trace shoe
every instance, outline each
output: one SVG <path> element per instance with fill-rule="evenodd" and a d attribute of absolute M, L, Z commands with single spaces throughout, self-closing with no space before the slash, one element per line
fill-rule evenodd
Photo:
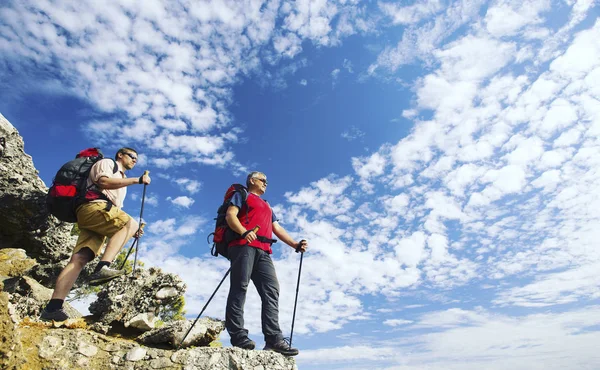
<path fill-rule="evenodd" d="M 94 286 L 98 285 L 103 284 L 120 276 L 125 274 L 125 270 L 120 270 L 112 269 L 104 265 L 98 272 L 95 272 L 89 276 L 88 284 Z"/>
<path fill-rule="evenodd" d="M 62 308 L 55 311 L 50 312 L 45 309 L 42 312 L 40 316 L 40 320 L 45 321 L 58 321 L 56 322 L 63 321 L 64 321 L 70 318 L 69 317 L 67 313 Z"/>
<path fill-rule="evenodd" d="M 237 347 L 248 350 L 252 350 L 254 349 L 256 345 L 254 341 L 248 338 L 245 338 L 245 339 L 238 343 L 232 345 L 235 347 Z"/>
<path fill-rule="evenodd" d="M 286 337 L 274 343 L 267 343 L 263 349 L 264 350 L 268 350 L 276 352 L 284 355 L 285 356 L 294 356 L 298 355 L 299 351 L 295 348 L 291 348 L 289 341 L 286 340 Z"/>

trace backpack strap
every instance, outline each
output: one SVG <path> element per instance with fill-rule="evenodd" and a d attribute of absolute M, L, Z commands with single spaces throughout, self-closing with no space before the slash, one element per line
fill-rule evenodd
<path fill-rule="evenodd" d="M 113 158 L 111 158 L 113 162 L 114 167 L 113 170 L 113 174 L 117 173 L 118 169 L 118 165 L 115 159 Z"/>

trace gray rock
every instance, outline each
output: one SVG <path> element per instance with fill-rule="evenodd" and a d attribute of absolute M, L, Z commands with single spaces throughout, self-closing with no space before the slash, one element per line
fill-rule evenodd
<path fill-rule="evenodd" d="M 142 360 L 146 355 L 146 349 L 145 349 L 141 347 L 136 347 L 132 349 L 126 354 L 126 359 L 127 361 L 136 362 Z"/>
<path fill-rule="evenodd" d="M 48 359 L 52 358 L 58 352 L 63 349 L 65 345 L 60 338 L 54 336 L 48 335 L 42 341 L 39 346 L 39 355 L 41 358 Z"/>
<path fill-rule="evenodd" d="M 146 344 L 168 344 L 173 348 L 177 348 L 187 332 L 193 324 L 193 320 L 182 320 L 168 323 L 163 327 L 149 331 L 139 336 L 136 340 L 141 343 Z M 205 317 L 198 320 L 181 345 L 181 348 L 186 348 L 192 346 L 206 346 L 218 338 L 220 334 L 224 329 L 224 322 L 210 318 Z"/>
<path fill-rule="evenodd" d="M 164 287 L 159 290 L 156 294 L 156 298 L 162 300 L 166 298 L 168 298 L 176 296 L 179 294 L 177 287 Z"/>
<path fill-rule="evenodd" d="M 159 316 L 166 306 L 178 300 L 185 293 L 185 285 L 177 275 L 164 273 L 160 269 L 152 268 L 146 270 L 141 268 L 136 270 L 135 276 L 122 276 L 106 284 L 98 294 L 98 298 L 90 306 L 89 311 L 98 317 L 98 321 L 106 325 L 112 325 L 116 322 L 125 325 L 130 325 L 139 319 L 140 314 Z M 173 287 L 178 294 L 161 300 L 156 299 L 157 293 L 162 289 Z M 147 320 L 141 329 L 152 329 L 157 321 Z"/>
<path fill-rule="evenodd" d="M 153 313 L 142 313 L 144 314 L 139 314 L 134 317 L 128 321 L 123 325 L 126 327 L 131 327 L 139 329 L 145 331 L 151 330 L 151 329 L 155 328 L 155 325 L 158 320 Z"/>
<path fill-rule="evenodd" d="M 20 320 L 26 317 L 34 318 L 38 318 L 47 301 L 51 298 L 52 290 L 43 286 L 31 277 L 26 276 L 24 277 L 16 277 L 4 280 L 4 291 L 11 293 L 10 300 L 15 309 L 15 313 Z M 71 318 L 77 318 L 83 316 L 66 301 L 63 308 Z"/>
<path fill-rule="evenodd" d="M 95 346 L 85 342 L 80 342 L 78 346 L 78 352 L 82 354 L 87 357 L 91 357 L 95 356 L 98 352 L 98 348 Z"/>
<path fill-rule="evenodd" d="M 33 164 L 32 158 L 24 152 L 24 142 L 16 129 L 0 113 L 0 137 L 6 138 L 6 147 L 0 157 L 0 248 L 19 248 L 25 250 L 28 256 L 37 260 L 38 264 L 29 273 L 45 286 L 52 286 L 56 277 L 67 263 L 72 251 L 73 243 L 70 233 L 73 224 L 61 222 L 48 214 L 45 203 L 47 188 L 43 181 L 39 178 L 38 173 Z M 90 267 L 81 274 L 84 279 L 90 272 Z M 64 163 L 56 163 L 57 170 Z M 65 162 L 71 159 L 65 157 Z"/>
<path fill-rule="evenodd" d="M 150 367 L 153 369 L 160 369 L 167 368 L 173 366 L 173 364 L 168 358 L 162 357 L 161 358 L 157 358 L 150 361 Z"/>

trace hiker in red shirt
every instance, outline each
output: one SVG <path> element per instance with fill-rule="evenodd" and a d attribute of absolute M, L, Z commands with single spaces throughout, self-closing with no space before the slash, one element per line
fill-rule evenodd
<path fill-rule="evenodd" d="M 40 315 L 40 319 L 46 321 L 63 321 L 69 318 L 67 313 L 62 308 L 65 299 L 85 265 L 96 257 L 100 252 L 106 238 L 110 237 L 100 261 L 87 282 L 91 285 L 98 285 L 109 281 L 124 274 L 123 270 L 113 269 L 109 267 L 123 246 L 138 230 L 138 222 L 122 210 L 123 202 L 126 195 L 126 187 L 135 184 L 150 184 L 151 180 L 147 173 L 138 178 L 126 178 L 125 170 L 131 170 L 137 163 L 137 152 L 131 148 L 121 148 L 117 153 L 114 160 L 107 158 L 101 159 L 93 165 L 90 171 L 86 186 L 86 199 L 91 191 L 93 200 L 89 200 L 78 207 L 76 211 L 78 225 L 80 233 L 70 261 L 58 276 L 51 299 Z"/>
<path fill-rule="evenodd" d="M 226 219 L 228 226 L 241 237 L 229 243 L 228 251 L 231 262 L 230 288 L 226 308 L 226 327 L 231 338 L 231 345 L 246 349 L 255 349 L 255 342 L 248 338 L 248 331 L 244 327 L 243 312 L 247 289 L 251 279 L 261 297 L 262 305 L 261 320 L 265 343 L 264 350 L 271 350 L 289 356 L 298 355 L 298 350 L 289 346 L 284 339 L 278 321 L 279 284 L 270 254 L 272 253 L 270 240 L 273 232 L 283 242 L 301 252 L 305 252 L 307 248 L 306 241 L 296 242 L 278 222 L 269 204 L 260 198 L 265 192 L 267 185 L 266 175 L 260 172 L 251 172 L 247 177 L 246 185 L 248 189 L 248 194 L 245 204 L 241 194 L 237 193 L 231 198 L 230 204 L 227 210 Z"/>

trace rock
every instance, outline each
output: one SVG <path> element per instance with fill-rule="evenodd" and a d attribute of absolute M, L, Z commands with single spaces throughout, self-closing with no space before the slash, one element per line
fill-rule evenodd
<path fill-rule="evenodd" d="M 6 139 L 5 149 L 0 159 L 0 248 L 19 248 L 25 250 L 28 256 L 37 260 L 38 264 L 30 271 L 31 275 L 44 285 L 49 287 L 53 285 L 56 277 L 67 263 L 72 251 L 73 241 L 70 234 L 73 224 L 61 222 L 48 214 L 45 204 L 45 197 L 48 190 L 43 181 L 39 178 L 38 173 L 33 164 L 32 158 L 24 152 L 24 142 L 16 129 L 0 113 L 0 136 Z M 90 267 L 81 274 L 85 278 L 90 272 Z M 57 170 L 64 163 L 57 163 Z"/>
<path fill-rule="evenodd" d="M 123 325 L 126 327 L 131 327 L 139 329 L 145 331 L 151 330 L 151 329 L 155 328 L 155 325 L 158 320 L 153 313 L 142 313 L 144 314 L 139 314 L 134 317 L 128 321 Z"/>
<path fill-rule="evenodd" d="M 99 349 L 95 346 L 85 342 L 80 342 L 78 346 L 78 352 L 82 354 L 87 357 L 92 357 L 96 355 Z"/>
<path fill-rule="evenodd" d="M 142 325 L 146 331 L 155 327 L 156 320 L 150 320 L 150 314 L 157 316 L 168 305 L 175 302 L 182 297 L 185 291 L 185 285 L 177 275 L 164 273 L 160 269 L 152 268 L 146 270 L 141 268 L 136 270 L 136 276 L 122 276 L 111 281 L 103 287 L 101 291 L 97 294 L 98 298 L 90 306 L 89 310 L 93 314 L 105 325 L 112 325 L 116 322 L 124 325 L 134 323 L 140 314 L 147 314 L 149 319 Z M 156 296 L 159 291 L 170 287 L 177 290 L 177 294 L 157 301 Z"/>
<path fill-rule="evenodd" d="M 162 358 L 157 358 L 150 361 L 150 367 L 153 369 L 161 369 L 173 366 L 173 364 L 168 358 L 160 357 Z"/>
<path fill-rule="evenodd" d="M 43 286 L 31 277 L 26 276 L 24 277 L 17 277 L 4 280 L 4 291 L 11 293 L 10 301 L 15 308 L 15 312 L 20 321 L 25 317 L 38 318 L 42 310 L 51 297 L 53 291 Z M 83 316 L 66 301 L 63 308 L 71 318 L 78 318 Z"/>
<path fill-rule="evenodd" d="M 17 277 L 26 275 L 38 263 L 33 259 L 27 257 L 25 250 L 21 249 L 6 248 L 4 249 L 0 249 L 0 278 L 2 279 L 6 277 Z"/>
<path fill-rule="evenodd" d="M 132 349 L 126 354 L 126 360 L 129 361 L 135 362 L 143 359 L 146 355 L 146 350 L 140 347 L 136 347 Z"/>
<path fill-rule="evenodd" d="M 149 331 L 139 336 L 136 340 L 141 343 L 146 344 L 168 344 L 173 348 L 177 348 L 184 336 L 193 324 L 193 320 L 182 320 L 168 323 L 163 327 Z M 181 344 L 181 348 L 186 348 L 192 346 L 206 346 L 210 343 L 218 338 L 220 334 L 224 329 L 224 322 L 206 317 L 198 320 L 190 332 L 185 339 L 185 342 Z"/>
<path fill-rule="evenodd" d="M 19 333 L 18 328 L 10 317 L 9 308 L 10 304 L 8 294 L 4 292 L 0 292 L 0 369 L 20 369 L 25 362 L 24 356 L 22 352 L 21 337 Z"/>
<path fill-rule="evenodd" d="M 39 346 L 39 356 L 44 359 L 49 359 L 53 358 L 55 354 L 64 348 L 64 344 L 62 343 L 61 339 L 54 336 L 48 335 L 42 341 Z"/>
<path fill-rule="evenodd" d="M 159 290 L 156 294 L 156 298 L 162 300 L 166 298 L 168 298 L 176 296 L 179 294 L 178 291 L 177 287 L 164 287 Z"/>

